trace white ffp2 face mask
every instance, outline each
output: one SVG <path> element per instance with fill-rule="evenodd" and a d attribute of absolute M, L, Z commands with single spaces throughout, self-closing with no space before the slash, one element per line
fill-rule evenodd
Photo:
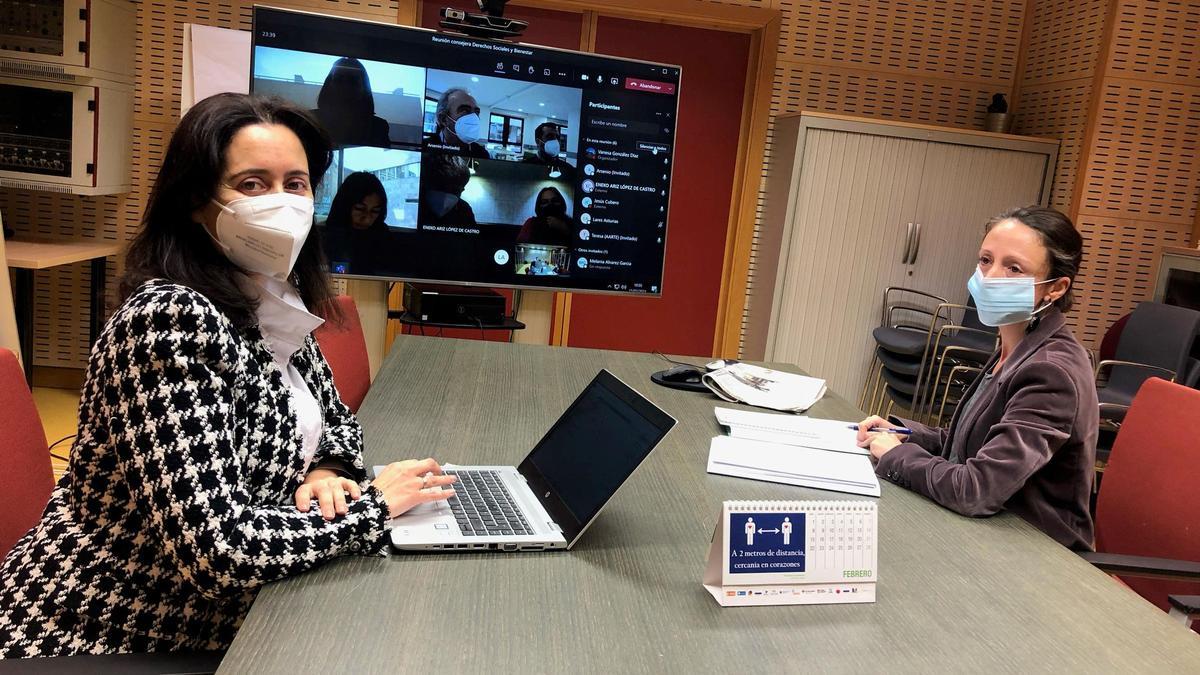
<path fill-rule="evenodd" d="M 313 198 L 281 192 L 236 199 L 224 205 L 214 201 L 220 208 L 215 227 L 216 235 L 214 239 L 219 247 L 230 260 L 247 271 L 266 275 L 281 280 L 287 280 L 312 227 L 314 208 Z"/>

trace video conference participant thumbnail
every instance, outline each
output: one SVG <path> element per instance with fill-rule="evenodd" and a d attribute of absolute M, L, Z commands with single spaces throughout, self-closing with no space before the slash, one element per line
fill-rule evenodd
<path fill-rule="evenodd" d="M 426 71 L 424 146 L 427 151 L 449 152 L 477 159 L 494 159 L 518 162 L 526 161 L 557 167 L 557 171 L 547 170 L 547 174 L 574 170 L 576 141 L 570 141 L 568 130 L 578 127 L 582 92 L 574 88 L 432 69 Z"/>
<path fill-rule="evenodd" d="M 333 273 L 369 276 L 389 276 L 391 272 L 408 264 L 404 259 L 412 254 L 412 235 L 416 230 L 416 203 L 419 192 L 420 152 L 360 147 L 338 150 L 314 201 L 318 228 Z"/>
<path fill-rule="evenodd" d="M 485 225 L 506 228 L 510 242 L 516 242 L 522 230 L 526 233 L 522 241 L 538 243 L 568 243 L 577 227 L 571 213 L 574 193 L 573 186 L 561 177 L 551 179 L 542 168 L 534 165 L 496 160 L 473 159 L 450 153 L 424 152 L 421 164 L 420 199 L 417 221 L 420 227 L 439 225 Z"/>
<path fill-rule="evenodd" d="M 419 205 L 417 221 L 424 246 L 440 235 L 446 239 L 436 245 L 448 256 L 459 258 L 477 254 L 481 257 L 473 263 L 477 268 L 496 272 L 494 258 L 506 259 L 503 265 L 510 276 L 515 272 L 513 257 L 517 243 L 561 247 L 566 255 L 579 227 L 571 214 L 574 194 L 573 186 L 561 177 L 550 179 L 544 167 L 518 162 L 467 158 L 458 154 L 426 151 L 422 157 Z M 430 260 L 431 264 L 458 264 L 447 260 Z M 545 257 L 547 274 L 556 267 Z M 511 277 L 499 281 L 512 282 Z M 460 241 L 456 250 L 453 241 Z"/>
<path fill-rule="evenodd" d="M 256 94 L 279 96 L 311 110 L 338 146 L 415 147 L 420 145 L 423 120 L 422 95 L 425 79 L 423 68 L 348 57 L 341 57 L 267 47 L 256 47 L 254 53 L 254 90 Z"/>
<path fill-rule="evenodd" d="M 563 134 L 560 124 L 548 121 L 540 124 L 535 128 L 534 135 L 537 147 L 535 152 L 524 157 L 523 162 L 551 167 L 551 173 L 556 173 L 568 180 L 573 180 L 575 176 L 575 167 L 567 160 L 560 156 L 564 147 Z"/>
<path fill-rule="evenodd" d="M 568 276 L 570 271 L 570 250 L 565 246 L 555 246 L 536 244 L 525 244 L 519 243 L 515 246 L 514 255 L 515 273 L 519 276 Z"/>

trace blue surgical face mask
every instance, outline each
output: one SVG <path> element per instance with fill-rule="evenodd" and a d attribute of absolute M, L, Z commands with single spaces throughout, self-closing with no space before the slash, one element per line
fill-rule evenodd
<path fill-rule="evenodd" d="M 985 278 L 978 267 L 966 285 L 974 300 L 980 321 L 985 325 L 994 327 L 1030 321 L 1034 315 L 1048 307 L 1053 303 L 1048 303 L 1035 310 L 1034 286 L 1049 283 L 1055 280 L 1037 282 L 1031 277 L 995 278 Z"/>
<path fill-rule="evenodd" d="M 560 152 L 560 142 L 556 139 L 551 139 L 544 143 L 543 147 L 545 155 L 549 157 L 557 157 Z"/>
<path fill-rule="evenodd" d="M 481 136 L 480 133 L 481 120 L 479 115 L 474 113 L 470 113 L 460 117 L 455 121 L 454 128 L 455 135 L 465 144 L 469 145 L 479 140 Z"/>

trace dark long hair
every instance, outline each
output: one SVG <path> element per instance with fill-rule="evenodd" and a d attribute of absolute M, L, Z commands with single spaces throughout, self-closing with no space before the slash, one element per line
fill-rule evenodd
<path fill-rule="evenodd" d="M 541 199 L 542 195 L 549 191 L 553 193 L 564 208 L 563 218 L 566 218 L 565 210 L 567 205 L 566 197 L 556 187 L 548 186 L 540 189 L 535 198 L 535 214 L 537 208 L 537 204 Z M 543 217 L 542 214 L 537 214 L 539 217 Z"/>
<path fill-rule="evenodd" d="M 147 204 L 140 230 L 130 244 L 126 258 L 126 270 L 119 287 L 122 302 L 147 280 L 160 278 L 192 288 L 213 302 L 239 329 L 255 323 L 256 302 L 239 286 L 245 273 L 218 250 L 202 224 L 195 222 L 193 214 L 212 202 L 224 169 L 227 150 L 237 131 L 253 124 L 279 124 L 295 132 L 305 150 L 313 192 L 331 163 L 331 143 L 327 135 L 308 113 L 281 99 L 226 93 L 200 100 L 182 119 L 170 141 Z M 332 298 L 326 263 L 317 235 L 307 237 L 293 269 L 292 281 L 308 308 L 323 317 L 341 319 Z"/>
<path fill-rule="evenodd" d="M 341 111 L 349 111 L 359 115 L 370 116 L 374 115 L 374 101 L 368 73 L 360 61 L 351 57 L 343 57 L 335 61 L 323 84 L 317 99 L 317 109 L 335 109 Z"/>
<path fill-rule="evenodd" d="M 1010 219 L 1015 220 L 1037 232 L 1046 250 L 1050 267 L 1047 279 L 1069 278 L 1072 282 L 1066 293 L 1053 303 L 1063 312 L 1069 311 L 1074 302 L 1075 280 L 1083 259 L 1083 238 L 1067 216 L 1052 208 L 1033 205 L 1008 210 L 990 219 L 985 228 L 985 233 L 999 223 Z"/>
<path fill-rule="evenodd" d="M 326 227 L 331 228 L 351 229 L 351 216 L 354 205 L 361 202 L 370 194 L 377 194 L 383 199 L 384 207 L 368 229 L 375 230 L 386 229 L 387 197 L 383 184 L 377 176 L 369 172 L 360 171 L 349 174 L 343 181 L 332 201 L 329 214 L 326 221 Z"/>

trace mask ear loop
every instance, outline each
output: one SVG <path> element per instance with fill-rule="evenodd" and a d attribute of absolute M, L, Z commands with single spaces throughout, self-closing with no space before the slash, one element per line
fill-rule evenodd
<path fill-rule="evenodd" d="M 1024 332 L 1027 335 L 1034 331 L 1040 324 L 1042 317 L 1040 313 L 1053 306 L 1056 301 L 1045 302 L 1031 313 L 1032 317 Z M 1035 285 L 1042 283 L 1049 283 L 1053 281 L 1048 279 L 1042 282 L 1036 282 Z"/>

